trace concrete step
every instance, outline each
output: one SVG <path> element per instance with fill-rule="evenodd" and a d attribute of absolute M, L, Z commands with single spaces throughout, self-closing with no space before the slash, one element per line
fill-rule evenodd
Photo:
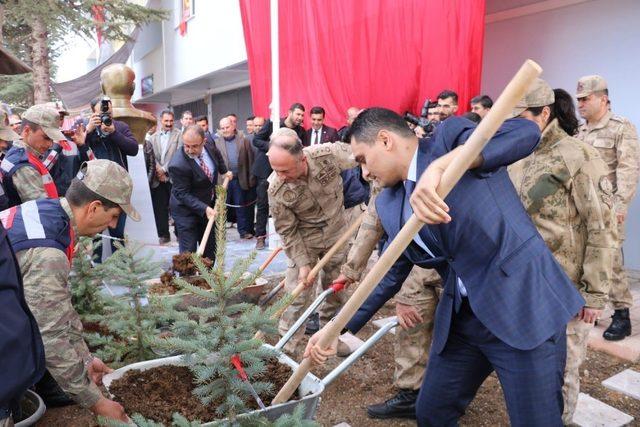
<path fill-rule="evenodd" d="M 573 421 L 576 425 L 583 427 L 617 427 L 629 425 L 635 418 L 619 410 L 584 393 L 580 393 L 578 399 L 576 410 L 574 414 Z"/>
<path fill-rule="evenodd" d="M 377 328 L 381 328 L 385 325 L 390 322 L 396 321 L 397 320 L 397 316 L 393 316 L 384 318 L 376 320 L 372 322 Z M 396 330 L 396 328 L 392 328 L 389 332 L 393 334 L 395 334 Z"/>
<path fill-rule="evenodd" d="M 361 339 L 352 334 L 348 332 L 339 337 L 339 340 L 348 346 L 351 352 L 353 352 L 365 343 L 361 340 Z"/>
<path fill-rule="evenodd" d="M 633 398 L 640 400 L 640 373 L 631 369 L 627 369 L 603 381 L 602 385 L 610 389 L 621 393 Z"/>

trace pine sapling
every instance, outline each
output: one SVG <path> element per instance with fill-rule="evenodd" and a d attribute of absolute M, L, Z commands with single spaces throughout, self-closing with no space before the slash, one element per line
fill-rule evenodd
<path fill-rule="evenodd" d="M 111 332 L 110 336 L 94 334 L 88 337 L 89 344 L 99 348 L 96 353 L 104 360 L 108 360 L 114 364 L 124 364 L 152 359 L 159 357 L 152 350 L 152 339 L 159 333 L 158 323 L 162 319 L 162 313 L 157 311 L 157 307 L 153 307 L 147 304 L 147 286 L 144 281 L 158 276 L 160 272 L 159 264 L 151 260 L 152 251 L 142 252 L 143 245 L 128 241 L 126 246 L 116 242 L 117 250 L 102 267 L 109 280 L 122 286 L 125 290 L 124 294 L 115 296 L 104 295 L 105 303 L 104 314 L 90 318 L 97 321 Z"/>
<path fill-rule="evenodd" d="M 93 250 L 92 239 L 87 237 L 81 237 L 78 242 L 78 246 L 73 259 L 72 269 L 69 279 L 69 286 L 71 294 L 73 307 L 80 316 L 82 320 L 86 320 L 86 316 L 99 315 L 103 313 L 105 302 L 101 292 L 100 286 L 104 277 L 104 269 L 98 264 L 94 267 L 92 262 L 93 258 Z"/>
<path fill-rule="evenodd" d="M 258 330 L 268 335 L 277 333 L 276 322 L 272 317 L 281 304 L 264 309 L 249 303 L 237 303 L 237 296 L 247 287 L 252 285 L 260 273 L 244 274 L 255 259 L 255 251 L 245 258 L 236 260 L 229 273 L 225 275 L 226 218 L 224 204 L 219 204 L 216 222 L 216 261 L 213 267 L 207 268 L 199 257 L 194 256 L 194 261 L 201 276 L 209 286 L 209 291 L 192 285 L 180 278 L 176 278 L 176 284 L 205 303 L 187 307 L 184 311 L 177 310 L 175 302 L 168 299 L 162 300 L 163 308 L 173 320 L 170 336 L 157 340 L 157 345 L 176 353 L 183 354 L 182 361 L 192 372 L 195 384 L 194 393 L 204 405 L 214 405 L 219 416 L 234 422 L 238 415 L 249 410 L 247 403 L 253 400 L 248 384 L 240 379 L 231 362 L 233 355 L 239 355 L 250 383 L 259 394 L 274 392 L 272 384 L 258 379 L 265 373 L 268 359 L 277 357 L 276 351 L 263 345 L 263 341 L 253 338 Z M 225 191 L 218 191 L 218 200 L 225 200 Z"/>

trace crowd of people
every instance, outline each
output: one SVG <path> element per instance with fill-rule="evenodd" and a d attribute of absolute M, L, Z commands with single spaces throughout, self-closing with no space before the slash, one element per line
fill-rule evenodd
<path fill-rule="evenodd" d="M 312 301 L 318 288 L 325 289 L 335 283 L 358 283 L 374 250 L 384 250 L 413 213 L 426 224 L 342 332 L 356 333 L 392 296 L 401 329 L 396 335 L 394 384 L 399 391 L 389 399 L 366 408 L 372 418 L 415 418 L 419 425 L 455 425 L 486 377 L 495 370 L 501 382 L 511 422 L 515 425 L 558 425 L 571 423 L 579 390 L 579 369 L 587 352 L 587 336 L 608 302 L 616 311 L 603 337 L 618 341 L 632 334 L 629 309 L 633 302 L 623 267 L 622 247 L 627 209 L 635 193 L 640 171 L 640 149 L 635 128 L 627 119 L 612 113 L 606 81 L 598 75 L 580 78 L 574 96 L 538 78 L 445 201 L 435 193 L 443 171 L 494 103 L 486 94 L 474 97 L 463 115 L 455 91 L 443 90 L 433 103 L 427 101 L 419 116 L 398 114 L 385 108 L 348 108 L 345 126 L 338 130 L 325 125 L 326 111 L 318 105 L 308 111 L 309 129 L 302 128 L 307 111 L 301 103 L 293 103 L 277 129 L 262 117 L 247 117 L 245 131 L 238 129 L 236 114 L 225 115 L 213 130 L 207 118 L 183 111 L 177 129 L 172 109 L 161 111 L 156 128 L 147 133 L 143 148 L 159 243 L 171 241 L 171 223 L 181 252 L 195 252 L 209 218 L 215 216 L 216 185 L 228 178 L 229 225 L 235 223 L 241 239 L 256 239 L 256 249 L 263 249 L 268 238 L 267 225 L 270 216 L 289 261 L 284 286 L 289 292 L 303 282 L 306 289 L 282 315 L 278 330 L 284 335 Z M 107 229 L 112 237 L 123 237 L 126 216 L 140 219 L 130 202 L 133 184 L 127 172 L 127 156 L 136 156 L 139 146 L 125 123 L 103 117 L 111 108 L 107 99 L 92 101 L 92 115 L 63 133 L 60 129 L 67 112 L 60 104 L 38 105 L 0 120 L 2 232 L 2 310 L 13 323 L 0 338 L 0 365 L 9 373 L 0 385 L 0 426 L 9 425 L 19 394 L 32 384 L 50 406 L 78 403 L 105 417 L 127 420 L 122 407 L 102 395 L 98 386 L 109 367 L 91 355 L 80 335 L 82 327 L 66 286 L 76 237 L 93 235 Z M 349 348 L 339 340 L 326 349 L 317 344 L 346 297 L 334 292 L 306 329 L 312 336 L 304 349 L 302 329 L 287 344 L 285 351 L 323 364 L 330 355 L 348 355 Z M 335 253 L 315 278 L 309 276 L 312 268 L 360 216 L 363 222 L 351 243 Z M 215 239 L 208 239 L 203 255 L 215 259 Z"/>

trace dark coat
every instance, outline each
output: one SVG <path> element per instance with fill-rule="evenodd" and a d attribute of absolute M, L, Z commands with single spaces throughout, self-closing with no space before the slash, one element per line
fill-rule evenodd
<path fill-rule="evenodd" d="M 273 131 L 273 127 L 272 123 L 269 119 L 254 137 L 252 143 L 257 150 L 255 160 L 252 168 L 251 173 L 258 178 L 265 179 L 272 173 L 272 169 L 269 163 L 267 156 L 269 145 L 270 137 Z M 304 139 L 304 128 L 301 126 L 296 126 L 293 130 L 297 133 L 302 142 Z M 285 118 L 280 118 L 280 127 L 285 127 Z"/>
<path fill-rule="evenodd" d="M 215 178 L 211 182 L 196 161 L 187 156 L 183 148 L 176 152 L 169 165 L 169 173 L 172 183 L 170 202 L 170 207 L 172 215 L 177 222 L 180 217 L 190 216 L 205 217 L 207 207 L 213 206 L 215 199 L 215 194 L 212 198 L 213 189 L 217 182 L 217 175 L 226 173 L 227 169 L 219 154 L 215 153 L 215 148 L 205 143 L 205 148 L 213 161 L 215 170 L 211 172 Z"/>
<path fill-rule="evenodd" d="M 322 131 L 320 137 L 320 143 L 324 143 L 340 141 L 338 133 L 334 128 L 324 125 L 323 124 Z M 307 130 L 306 129 L 304 138 L 302 140 L 304 146 L 308 146 L 311 144 L 312 136 L 313 132 L 315 131 L 311 128 Z"/>
<path fill-rule="evenodd" d="M 423 227 L 419 233 L 421 239 L 434 254 L 434 259 L 415 243 L 411 243 L 346 327 L 355 333 L 389 299 L 398 291 L 414 265 L 436 268 L 443 279 L 444 290 L 437 308 L 431 351 L 441 353 L 447 341 L 455 302 L 461 301 L 457 283 L 458 278 L 463 282 L 468 294 L 468 301 L 475 315 L 489 331 L 516 351 L 533 349 L 564 329 L 584 304 L 584 300 L 553 256 L 525 210 L 512 184 L 505 166 L 529 155 L 539 143 L 539 130 L 535 124 L 522 118 L 506 121 L 482 152 L 484 161 L 481 167 L 465 173 L 446 199 L 452 219 L 451 223 Z M 421 175 L 431 162 L 466 141 L 475 127 L 469 120 L 453 117 L 442 123 L 430 141 L 419 145 L 417 176 Z M 402 224 L 401 214 L 405 196 L 404 184 L 400 182 L 396 186 L 384 189 L 376 200 L 377 211 L 390 243 L 397 235 Z"/>
<path fill-rule="evenodd" d="M 97 129 L 86 135 L 85 145 L 79 147 L 80 157 L 83 162 L 90 160 L 87 154 L 89 146 L 97 159 L 107 159 L 115 162 L 122 166 L 128 170 L 127 156 L 136 156 L 138 152 L 138 143 L 131 132 L 129 127 L 126 123 L 117 120 L 113 120 L 115 131 L 103 138 L 99 135 Z"/>

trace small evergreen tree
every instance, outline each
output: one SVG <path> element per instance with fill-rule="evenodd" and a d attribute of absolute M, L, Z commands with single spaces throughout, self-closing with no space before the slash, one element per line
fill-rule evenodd
<path fill-rule="evenodd" d="M 237 421 L 237 425 L 241 427 L 316 427 L 320 425 L 314 421 L 304 419 L 304 405 L 300 404 L 295 407 L 294 413 L 281 415 L 276 421 L 270 421 L 265 417 L 250 417 L 242 418 Z M 198 421 L 189 421 L 180 414 L 174 413 L 173 418 L 172 427 L 200 427 L 202 424 Z M 165 425 L 145 418 L 138 414 L 134 414 L 131 418 L 134 424 L 139 427 L 165 427 Z M 99 421 L 101 425 L 111 427 L 130 427 L 130 424 L 123 423 L 109 419 L 99 417 Z M 226 421 L 221 421 L 215 425 L 222 427 L 230 424 Z"/>
<path fill-rule="evenodd" d="M 159 333 L 157 326 L 159 321 L 163 320 L 162 313 L 157 312 L 156 308 L 147 304 L 147 286 L 144 281 L 158 276 L 160 272 L 159 264 L 151 261 L 152 252 L 142 253 L 143 245 L 128 241 L 124 246 L 117 242 L 117 251 L 102 265 L 101 269 L 110 280 L 124 287 L 126 291 L 123 295 L 115 296 L 104 295 L 105 305 L 103 314 L 96 316 L 89 316 L 88 319 L 99 322 L 102 326 L 110 331 L 112 335 L 89 334 L 87 337 L 90 345 L 100 349 L 96 352 L 98 356 L 113 363 L 120 363 L 124 364 L 152 359 L 157 357 L 152 348 L 153 337 Z"/>
<path fill-rule="evenodd" d="M 100 265 L 92 266 L 93 250 L 92 239 L 87 237 L 81 237 L 78 244 L 78 248 L 73 259 L 72 270 L 69 276 L 69 286 L 71 294 L 73 307 L 84 321 L 88 315 L 101 315 L 104 309 L 105 301 L 102 295 L 100 287 L 103 277 L 103 270 Z"/>
<path fill-rule="evenodd" d="M 232 299 L 253 283 L 260 273 L 244 275 L 255 258 L 255 251 L 245 259 L 237 260 L 229 273 L 225 276 L 226 216 L 224 204 L 219 204 L 218 209 L 216 237 L 217 246 L 216 261 L 213 267 L 207 268 L 200 257 L 195 256 L 194 261 L 202 277 L 212 289 L 206 290 L 192 285 L 180 278 L 175 279 L 178 286 L 205 302 L 204 306 L 190 306 L 183 310 L 177 310 L 175 301 L 165 298 L 162 302 L 168 316 L 173 319 L 170 336 L 158 340 L 156 345 L 184 355 L 183 362 L 193 372 L 195 384 L 194 393 L 204 405 L 215 404 L 217 414 L 234 422 L 239 414 L 247 411 L 246 402 L 253 399 L 248 385 L 240 379 L 230 361 L 234 355 L 239 355 L 250 382 L 258 393 L 272 392 L 273 384 L 255 379 L 266 371 L 266 360 L 277 356 L 276 351 L 264 346 L 262 341 L 254 338 L 255 332 L 260 331 L 266 334 L 277 333 L 276 321 L 271 317 L 285 301 L 263 310 L 258 306 L 247 303 L 234 303 Z M 218 200 L 226 200 L 224 189 L 218 189 Z"/>

